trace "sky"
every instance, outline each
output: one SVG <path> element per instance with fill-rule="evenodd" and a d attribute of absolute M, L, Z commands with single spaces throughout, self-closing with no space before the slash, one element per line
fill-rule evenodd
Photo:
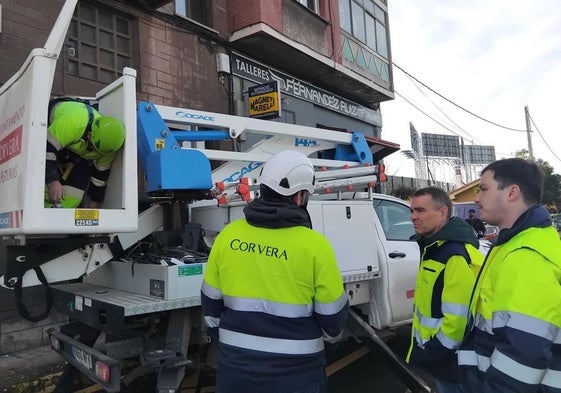
<path fill-rule="evenodd" d="M 393 62 L 415 78 L 458 105 L 492 122 L 522 131 L 511 131 L 482 121 L 451 104 L 421 85 L 396 67 L 393 68 L 395 99 L 381 104 L 383 123 L 382 138 L 401 144 L 402 151 L 411 149 L 409 122 L 412 122 L 418 133 L 457 134 L 463 137 L 466 144 L 493 145 L 498 159 L 510 157 L 518 150 L 528 147 L 524 106 L 528 106 L 530 115 L 533 120 L 531 136 L 534 156 L 549 162 L 557 173 L 561 173 L 561 128 L 560 124 L 561 104 L 561 8 L 558 0 L 529 1 L 525 0 L 389 0 L 388 5 L 390 36 Z M 415 176 L 414 161 L 397 152 L 385 159 L 388 174 L 399 176 Z M 453 169 L 444 159 L 429 165 L 436 180 L 454 181 Z M 472 179 L 477 178 L 478 168 L 472 168 Z M 406 98 L 426 114 L 407 103 Z"/>

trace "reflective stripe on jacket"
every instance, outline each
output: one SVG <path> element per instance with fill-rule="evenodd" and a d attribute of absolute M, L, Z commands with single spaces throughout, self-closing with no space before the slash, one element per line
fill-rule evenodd
<path fill-rule="evenodd" d="M 469 301 L 475 280 L 475 276 L 471 265 L 480 266 L 484 256 L 471 244 L 454 241 L 436 241 L 422 249 L 421 263 L 416 283 L 411 345 L 406 360 L 411 363 L 422 367 L 437 378 L 455 382 L 459 382 L 455 352 L 462 340 L 467 322 Z"/>
<path fill-rule="evenodd" d="M 507 241 L 492 248 L 485 261 L 474 291 L 470 308 L 472 329 L 458 352 L 463 385 L 466 392 L 532 392 L 561 393 L 561 244 L 558 234 L 552 226 L 530 227 L 520 231 Z M 544 208 L 535 208 L 529 215 L 547 215 Z"/>
<path fill-rule="evenodd" d="M 325 364 L 324 341 L 335 342 L 340 338 L 346 321 L 348 302 L 333 250 L 327 239 L 317 232 L 302 226 L 272 229 L 252 226 L 244 219 L 233 222 L 225 227 L 214 242 L 205 272 L 201 298 L 206 325 L 211 328 L 219 328 L 220 359 L 243 371 L 274 373 L 300 369 Z"/>

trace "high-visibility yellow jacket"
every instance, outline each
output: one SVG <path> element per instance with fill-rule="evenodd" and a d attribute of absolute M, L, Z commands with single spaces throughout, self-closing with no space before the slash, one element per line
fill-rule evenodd
<path fill-rule="evenodd" d="M 474 231 L 464 220 L 452 218 L 443 228 L 429 239 L 424 238 L 418 239 L 421 249 L 421 262 L 416 282 L 411 346 L 406 360 L 410 363 L 421 367 L 437 378 L 453 382 L 460 382 L 455 352 L 463 337 L 467 321 L 469 300 L 475 280 L 475 272 L 483 260 L 483 256 L 477 248 L 479 243 Z"/>
<path fill-rule="evenodd" d="M 63 180 L 62 178 L 66 165 L 73 161 L 73 157 L 77 156 L 92 162 L 90 170 L 90 182 L 88 188 L 88 193 L 93 200 L 98 202 L 103 200 L 112 162 L 115 157 L 116 153 L 102 155 L 87 143 L 86 134 L 94 120 L 101 116 L 99 112 L 84 102 L 76 101 L 60 101 L 53 106 L 49 115 L 49 121 L 47 137 L 46 183 L 56 180 Z M 77 207 L 81 201 L 83 190 L 77 190 L 74 194 L 70 184 L 66 191 L 66 195 L 63 201 L 63 207 Z M 46 200 L 46 208 L 50 202 Z M 68 153 L 72 152 L 74 156 Z"/>
<path fill-rule="evenodd" d="M 552 226 L 549 214 L 543 207 L 535 205 L 518 219 L 511 229 L 501 230 L 496 243 L 487 256 L 473 294 L 470 306 L 470 330 L 458 353 L 462 382 L 466 392 L 490 393 L 495 392 L 561 392 L 561 242 L 558 234 Z"/>
<path fill-rule="evenodd" d="M 251 219 L 256 207 L 259 213 L 271 218 L 262 222 L 270 227 L 255 226 L 243 219 L 231 223 L 222 230 L 213 244 L 205 272 L 201 293 L 202 309 L 208 328 L 218 328 L 220 352 L 219 360 L 243 372 L 264 373 L 284 373 L 325 364 L 324 341 L 335 342 L 340 338 L 347 318 L 348 302 L 333 250 L 325 236 L 305 226 L 309 224 L 307 213 L 303 209 L 290 205 L 273 207 L 259 199 L 246 206 L 246 217 L 255 224 Z"/>

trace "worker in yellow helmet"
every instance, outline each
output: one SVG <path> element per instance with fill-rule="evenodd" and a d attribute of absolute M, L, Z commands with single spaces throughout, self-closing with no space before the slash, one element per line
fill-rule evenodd
<path fill-rule="evenodd" d="M 547 211 L 541 204 L 543 188 L 543 173 L 536 163 L 519 158 L 512 158 L 493 162 L 483 169 L 478 195 L 475 200 L 479 207 L 482 220 L 501 228 L 495 244 L 489 251 L 477 280 L 470 304 L 470 328 L 458 352 L 461 378 L 466 393 L 516 392 L 539 392 L 546 393 L 561 392 L 561 242 Z"/>
<path fill-rule="evenodd" d="M 45 182 L 46 186 L 45 195 L 45 207 L 65 207 L 74 208 L 81 205 L 86 190 L 90 201 L 86 207 L 97 208 L 103 200 L 112 162 L 123 145 L 125 137 L 125 130 L 122 123 L 113 117 L 103 116 L 90 105 L 82 101 L 62 100 L 50 108 L 47 138 L 47 145 Z"/>
<path fill-rule="evenodd" d="M 346 322 L 349 305 L 332 247 L 325 237 L 312 229 L 307 207 L 308 196 L 314 192 L 314 168 L 307 157 L 295 151 L 288 150 L 274 154 L 264 165 L 260 178 L 260 198 L 253 200 L 244 209 L 245 218 L 232 222 L 220 232 L 211 249 L 201 291 L 202 310 L 211 336 L 219 344 L 219 358 L 216 393 L 243 393 L 326 392 L 325 357 L 325 342 L 334 343 L 340 339 Z"/>
<path fill-rule="evenodd" d="M 462 393 L 456 352 L 463 337 L 467 321 L 469 300 L 475 280 L 475 275 L 483 260 L 483 256 L 478 250 L 479 242 L 475 233 L 469 224 L 461 218 L 451 217 L 452 203 L 445 190 L 435 187 L 427 187 L 416 191 L 411 200 L 411 219 L 416 233 L 415 238 L 419 244 L 421 255 L 420 266 L 416 281 L 411 345 L 406 359 L 408 363 L 421 368 L 433 376 L 439 393 Z"/>

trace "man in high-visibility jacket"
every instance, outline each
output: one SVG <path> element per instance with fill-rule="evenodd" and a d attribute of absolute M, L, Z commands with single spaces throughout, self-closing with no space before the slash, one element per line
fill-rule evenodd
<path fill-rule="evenodd" d="M 475 272 L 483 260 L 483 256 L 478 250 L 479 242 L 474 231 L 466 221 L 457 217 L 451 217 L 452 203 L 445 190 L 435 187 L 428 187 L 417 190 L 411 200 L 411 218 L 421 253 L 420 267 L 416 282 L 411 346 L 406 360 L 411 364 L 423 369 L 434 377 L 439 393 L 450 393 L 461 392 L 458 366 L 455 352 L 463 337 L 468 315 L 468 304 L 475 280 Z"/>
<path fill-rule="evenodd" d="M 125 137 L 125 130 L 121 122 L 113 117 L 103 116 L 93 107 L 82 101 L 62 100 L 51 106 L 49 117 L 46 152 L 45 195 L 45 207 L 59 207 L 76 208 L 81 204 L 86 190 L 90 200 L 86 207 L 97 208 L 104 198 L 106 186 L 110 171 L 111 165 L 118 151 L 123 145 Z"/>
<path fill-rule="evenodd" d="M 205 272 L 201 293 L 202 310 L 211 338 L 218 339 L 219 351 L 216 393 L 243 393 L 326 392 L 324 341 L 334 343 L 340 339 L 347 319 L 348 301 L 332 247 L 325 237 L 312 229 L 307 207 L 308 196 L 314 191 L 314 169 L 309 159 L 300 153 L 288 150 L 274 154 L 264 165 L 260 178 L 261 197 L 252 201 L 244 209 L 245 218 L 232 222 L 223 229 L 213 244 Z"/>
<path fill-rule="evenodd" d="M 543 173 L 535 163 L 518 158 L 494 161 L 483 170 L 478 195 L 475 201 L 479 205 L 482 219 L 501 228 L 496 243 L 489 251 L 477 280 L 470 304 L 470 328 L 458 352 L 461 377 L 465 392 L 471 393 L 522 392 L 561 393 L 561 242 L 545 208 L 540 205 L 543 187 Z"/>

